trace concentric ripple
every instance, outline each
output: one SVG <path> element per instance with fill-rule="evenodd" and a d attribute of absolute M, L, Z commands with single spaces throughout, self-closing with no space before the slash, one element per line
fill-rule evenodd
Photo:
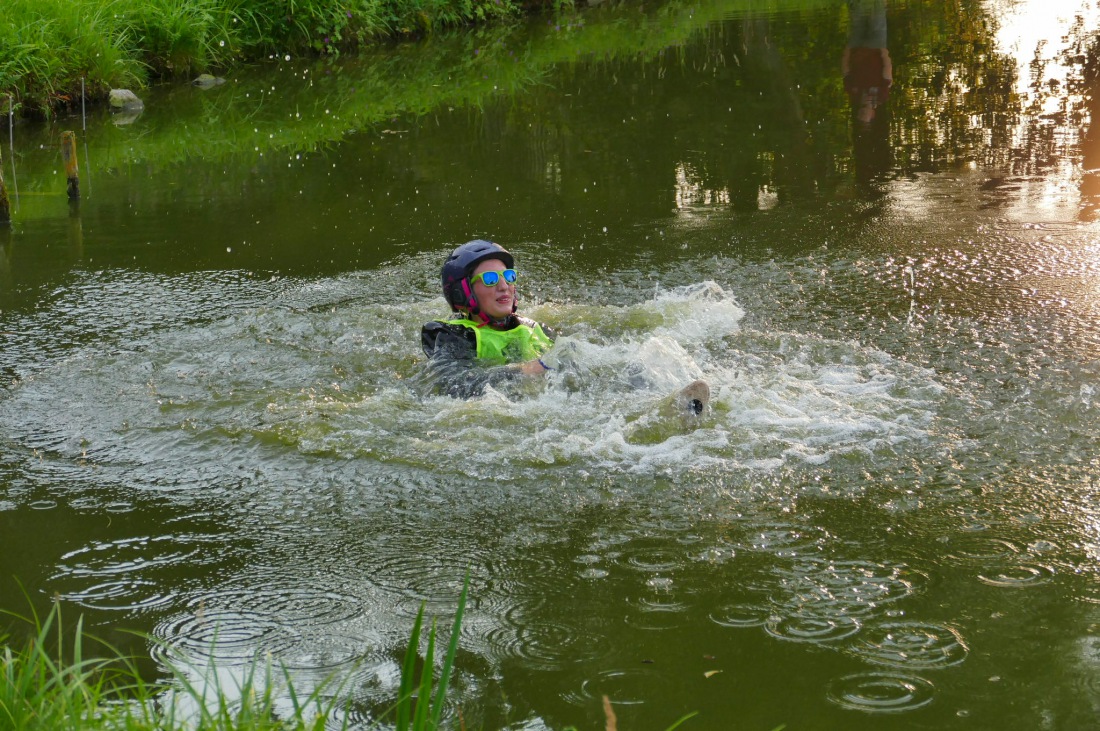
<path fill-rule="evenodd" d="M 738 547 L 743 550 L 767 553 L 788 557 L 816 552 L 824 543 L 827 537 L 826 533 L 818 528 L 781 523 L 763 523 L 742 539 Z"/>
<path fill-rule="evenodd" d="M 766 605 L 744 602 L 727 604 L 717 608 L 709 614 L 710 620 L 721 626 L 733 628 L 747 628 L 763 626 L 769 619 L 771 615 L 771 609 Z"/>
<path fill-rule="evenodd" d="M 181 565 L 192 567 L 216 561 L 216 553 L 205 546 L 213 542 L 210 537 L 191 535 L 128 538 L 107 542 L 94 542 L 65 554 L 57 572 L 49 579 L 59 585 L 58 595 L 83 607 L 94 609 L 138 611 L 160 606 L 177 599 L 178 593 L 161 588 L 169 583 L 168 574 Z"/>
<path fill-rule="evenodd" d="M 246 663 L 267 654 L 280 657 L 299 644 L 298 634 L 290 626 L 254 612 L 218 609 L 206 610 L 200 606 L 195 612 L 170 618 L 159 624 L 154 634 L 163 641 L 163 645 L 157 647 L 154 653 L 162 660 L 173 661 L 175 653 L 192 663 L 199 664 L 215 659 L 220 663 Z"/>
<path fill-rule="evenodd" d="M 867 627 L 849 650 L 863 660 L 876 664 L 916 670 L 935 669 L 958 665 L 966 659 L 969 650 L 959 633 L 952 628 L 938 624 L 917 622 L 889 622 Z"/>
<path fill-rule="evenodd" d="M 210 539 L 176 535 L 170 536 L 132 538 L 105 543 L 96 542 L 63 555 L 62 573 L 71 576 L 115 576 L 137 572 L 149 572 L 156 569 L 184 563 L 192 564 L 198 560 L 202 544 Z"/>
<path fill-rule="evenodd" d="M 905 566 L 858 561 L 827 561 L 815 559 L 797 563 L 790 569 L 783 572 L 783 587 L 788 595 L 776 597 L 775 602 L 778 606 L 788 607 L 792 613 L 820 616 L 843 616 L 866 617 L 875 612 L 881 605 L 898 601 L 912 595 L 926 579 L 924 575 Z"/>
<path fill-rule="evenodd" d="M 1053 579 L 1055 572 L 1052 567 L 1038 564 L 1023 564 L 1019 565 L 981 573 L 978 577 L 980 581 L 989 585 L 1006 588 L 1027 588 L 1045 584 Z"/>
<path fill-rule="evenodd" d="M 631 706 L 643 704 L 661 696 L 661 687 L 665 682 L 653 668 L 629 668 L 627 669 L 613 669 L 602 672 L 582 683 L 579 692 L 565 694 L 564 699 L 577 705 L 587 705 L 606 696 L 613 705 Z"/>
<path fill-rule="evenodd" d="M 552 621 L 517 627 L 499 626 L 489 631 L 488 638 L 494 649 L 494 654 L 518 658 L 527 667 L 537 670 L 558 670 L 576 664 L 600 659 L 609 655 L 613 648 L 611 641 L 606 634 L 595 632 L 583 627 Z"/>
<path fill-rule="evenodd" d="M 100 583 L 82 590 L 60 594 L 61 598 L 86 608 L 107 610 L 142 611 L 169 604 L 178 597 L 174 592 L 162 592 L 155 582 L 140 580 L 118 580 Z"/>
<path fill-rule="evenodd" d="M 813 643 L 828 643 L 851 637 L 861 630 L 861 624 L 857 618 L 844 616 L 831 617 L 808 615 L 794 615 L 790 616 L 768 618 L 764 625 L 766 631 L 772 636 L 783 640 Z"/>
<path fill-rule="evenodd" d="M 827 698 L 833 703 L 847 709 L 876 714 L 888 714 L 909 712 L 928 705 L 934 698 L 934 686 L 923 678 L 901 674 L 868 672 L 849 675 L 833 680 L 827 692 Z"/>
<path fill-rule="evenodd" d="M 628 603 L 632 610 L 626 619 L 627 624 L 637 629 L 650 630 L 664 630 L 676 628 L 682 625 L 690 605 L 675 600 L 650 597 L 645 597 Z"/>
<path fill-rule="evenodd" d="M 685 548 L 681 549 L 677 548 L 672 535 L 662 533 L 660 538 L 652 535 L 642 536 L 632 536 L 626 541 L 617 546 L 615 550 L 604 554 L 611 557 L 614 563 L 625 568 L 637 571 L 653 573 L 666 573 L 685 567 L 689 562 L 689 549 Z"/>
<path fill-rule="evenodd" d="M 957 560 L 971 562 L 985 562 L 1009 559 L 1020 553 L 1020 549 L 1009 541 L 995 538 L 968 537 L 954 542 L 949 557 Z"/>
<path fill-rule="evenodd" d="M 319 587 L 267 585 L 259 587 L 233 587 L 218 590 L 216 594 L 205 599 L 207 603 L 248 613 L 263 614 L 279 617 L 286 621 L 307 626 L 324 625 L 347 621 L 362 615 L 369 605 L 363 598 Z"/>

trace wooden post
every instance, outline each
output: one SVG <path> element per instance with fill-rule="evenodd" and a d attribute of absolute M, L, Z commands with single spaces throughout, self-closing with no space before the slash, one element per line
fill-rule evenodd
<path fill-rule="evenodd" d="M 69 215 L 68 236 L 70 252 L 74 260 L 83 260 L 83 238 L 82 219 L 80 213 L 80 200 L 76 198 L 69 200 Z"/>
<path fill-rule="evenodd" d="M 79 187 L 78 162 L 76 147 L 76 134 L 71 131 L 64 131 L 61 136 L 61 144 L 62 152 L 68 184 L 68 196 L 71 201 L 80 198 Z"/>

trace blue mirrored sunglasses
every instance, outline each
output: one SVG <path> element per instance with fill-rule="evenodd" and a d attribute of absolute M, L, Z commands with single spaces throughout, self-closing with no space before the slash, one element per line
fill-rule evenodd
<path fill-rule="evenodd" d="M 482 284 L 488 287 L 495 287 L 499 283 L 501 276 L 507 284 L 515 284 L 517 277 L 517 272 L 513 269 L 506 269 L 502 271 L 486 271 L 471 278 L 471 281 L 476 282 L 480 280 Z"/>

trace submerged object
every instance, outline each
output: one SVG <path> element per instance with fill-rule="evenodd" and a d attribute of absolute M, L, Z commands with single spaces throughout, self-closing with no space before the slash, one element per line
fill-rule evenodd
<path fill-rule="evenodd" d="M 674 404 L 684 416 L 701 416 L 709 403 L 710 395 L 710 388 L 706 381 L 700 379 L 694 381 L 679 391 L 674 398 Z"/>
<path fill-rule="evenodd" d="M 201 74 L 193 80 L 191 84 L 200 88 L 206 89 L 221 85 L 225 83 L 225 79 L 208 74 Z"/>
<path fill-rule="evenodd" d="M 703 416 L 709 406 L 710 396 L 710 386 L 705 380 L 697 379 L 661 400 L 652 408 L 639 417 L 626 425 L 625 435 L 628 442 L 636 444 L 653 444 L 661 442 L 675 435 L 687 433 L 704 422 Z"/>

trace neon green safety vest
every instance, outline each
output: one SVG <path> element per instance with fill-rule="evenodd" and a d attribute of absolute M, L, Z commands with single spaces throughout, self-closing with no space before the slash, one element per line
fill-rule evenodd
<path fill-rule="evenodd" d="M 520 324 L 510 330 L 498 330 L 464 318 L 444 321 L 448 324 L 456 324 L 469 328 L 475 333 L 477 345 L 477 358 L 493 365 L 530 361 L 539 357 L 553 346 L 553 342 L 545 333 L 539 324 L 526 318 L 517 318 Z"/>

